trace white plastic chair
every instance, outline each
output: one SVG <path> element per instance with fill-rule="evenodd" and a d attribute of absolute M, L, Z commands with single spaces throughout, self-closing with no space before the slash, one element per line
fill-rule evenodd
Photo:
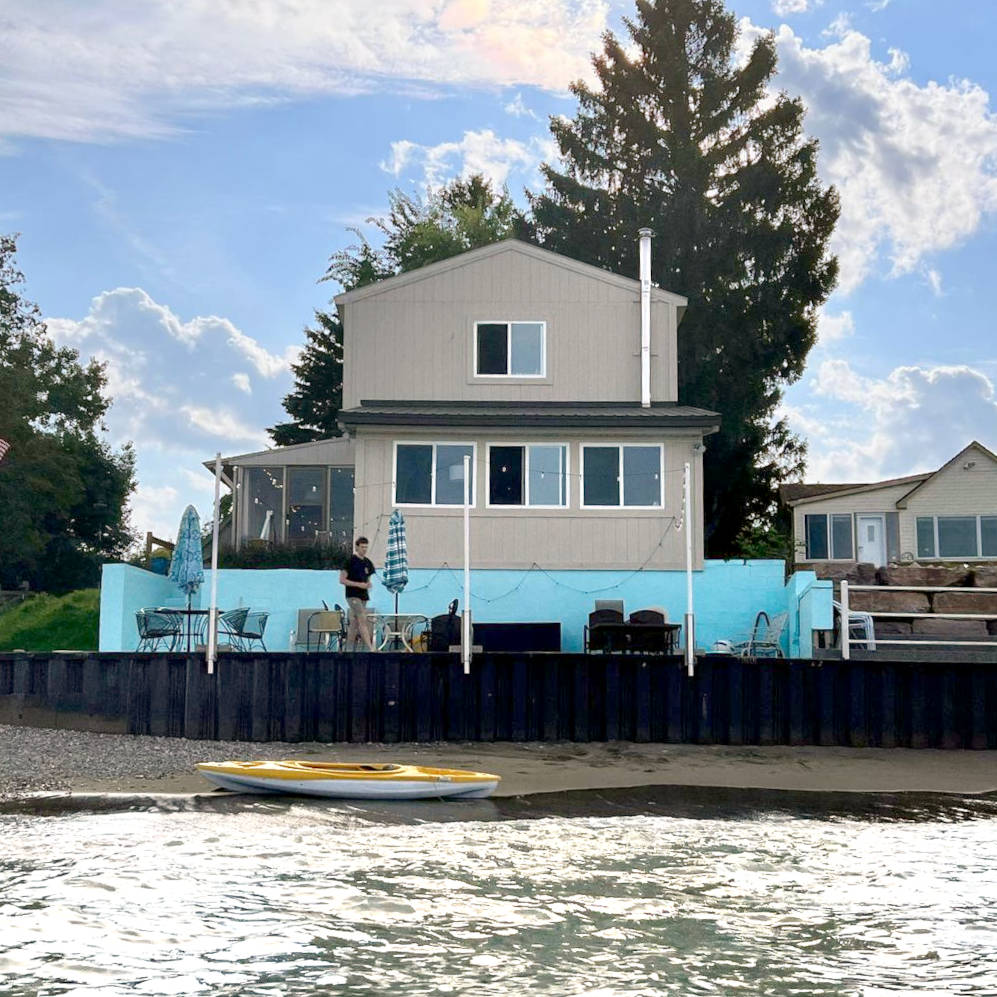
<path fill-rule="evenodd" d="M 848 634 L 850 642 L 864 643 L 867 650 L 876 651 L 874 623 L 872 615 L 868 612 L 849 610 L 848 615 Z M 838 601 L 832 601 L 832 605 L 840 620 L 843 614 L 843 607 Z"/>

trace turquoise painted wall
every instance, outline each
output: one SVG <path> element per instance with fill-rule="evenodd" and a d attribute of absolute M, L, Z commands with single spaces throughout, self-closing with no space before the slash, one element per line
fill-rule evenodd
<path fill-rule="evenodd" d="M 686 607 L 686 576 L 683 572 L 553 571 L 534 569 L 527 571 L 472 571 L 472 617 L 481 622 L 561 621 L 563 650 L 581 651 L 585 623 L 596 599 L 623 599 L 626 613 L 642 608 L 662 607 L 671 621 L 682 623 Z M 746 638 L 760 609 L 770 615 L 789 611 L 789 627 L 783 649 L 792 655 L 809 654 L 811 643 L 810 625 L 830 625 L 830 591 L 810 572 L 797 572 L 786 584 L 781 560 L 706 561 L 702 571 L 693 573 L 697 647 L 708 648 L 718 639 L 736 640 Z M 224 610 L 242 607 L 270 611 L 265 642 L 270 650 L 288 650 L 299 608 L 345 603 L 337 572 L 288 569 L 262 570 L 221 569 L 218 581 L 218 605 Z M 165 578 L 128 565 L 105 565 L 101 601 L 100 650 L 133 650 L 137 642 L 134 614 L 137 609 L 153 605 L 181 605 L 184 601 Z M 462 598 L 463 572 L 445 567 L 434 570 L 412 570 L 408 586 L 399 599 L 399 611 L 430 616 L 444 612 L 451 599 Z M 395 598 L 380 585 L 376 577 L 370 605 L 386 613 L 393 610 Z M 205 583 L 193 599 L 193 606 L 207 607 L 210 596 L 210 571 L 206 571 Z M 804 631 L 801 642 L 801 600 L 805 601 Z"/>

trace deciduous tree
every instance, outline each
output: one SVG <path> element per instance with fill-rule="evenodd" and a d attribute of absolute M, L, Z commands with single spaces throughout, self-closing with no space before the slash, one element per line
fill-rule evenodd
<path fill-rule="evenodd" d="M 115 453 L 101 437 L 102 419 L 109 406 L 104 368 L 94 361 L 81 365 L 77 351 L 55 346 L 40 316 L 39 308 L 22 296 L 24 279 L 16 264 L 16 238 L 0 235 L 0 437 L 11 445 L 0 466 L 0 587 L 12 587 L 26 580 L 31 586 L 57 593 L 97 584 L 101 561 L 121 556 L 132 539 L 128 529 L 126 504 L 134 485 L 134 456 L 128 445 Z"/>

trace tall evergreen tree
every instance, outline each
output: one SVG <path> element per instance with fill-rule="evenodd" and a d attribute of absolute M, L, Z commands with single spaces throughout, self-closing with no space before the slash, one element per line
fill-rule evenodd
<path fill-rule="evenodd" d="M 506 191 L 496 192 L 489 181 L 478 174 L 465 179 L 457 178 L 424 199 L 398 190 L 390 191 L 388 217 L 368 219 L 384 234 L 383 248 L 376 249 L 355 229 L 359 242 L 332 255 L 322 281 L 334 281 L 348 291 L 513 236 L 525 236 L 527 225 Z M 341 435 L 336 421 L 342 398 L 343 328 L 335 312 L 315 311 L 318 329 L 305 328 L 306 346 L 294 368 L 295 390 L 284 398 L 284 407 L 293 420 L 267 429 L 276 445 L 304 442 Z"/>
<path fill-rule="evenodd" d="M 768 90 L 777 64 L 772 38 L 759 38 L 742 64 L 734 59 L 737 25 L 721 0 L 637 0 L 637 18 L 625 21 L 632 47 L 607 32 L 603 52 L 593 59 L 599 86 L 572 85 L 579 107 L 573 120 L 552 119 L 551 127 L 561 153 L 561 165 L 543 165 L 547 189 L 531 201 L 537 237 L 547 247 L 620 273 L 637 273 L 637 230 L 646 225 L 655 231 L 652 278 L 659 286 L 689 296 L 689 309 L 679 329 L 679 398 L 683 403 L 716 410 L 723 415 L 723 430 L 706 440 L 705 487 L 707 546 L 714 557 L 736 551 L 736 537 L 746 523 L 767 519 L 774 507 L 778 483 L 802 466 L 806 446 L 774 415 L 785 386 L 799 378 L 815 338 L 816 311 L 836 284 L 837 262 L 826 250 L 838 213 L 838 195 L 818 181 L 816 142 L 803 136 L 803 103 Z"/>
<path fill-rule="evenodd" d="M 134 486 L 134 456 L 129 445 L 116 453 L 100 438 L 101 420 L 109 407 L 104 368 L 94 361 L 82 366 L 75 350 L 55 347 L 35 305 L 22 296 L 24 279 L 16 264 L 16 239 L 0 235 L 0 437 L 11 445 L 0 465 L 0 587 L 12 587 L 22 582 L 57 593 L 98 583 L 100 562 L 121 556 L 132 541 L 125 505 Z"/>

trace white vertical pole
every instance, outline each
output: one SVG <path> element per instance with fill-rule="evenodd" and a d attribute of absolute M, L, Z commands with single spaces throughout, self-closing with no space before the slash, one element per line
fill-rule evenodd
<path fill-rule="evenodd" d="M 221 472 L 222 468 L 221 453 L 216 453 L 214 495 L 211 567 L 212 575 L 208 627 L 207 672 L 213 674 L 217 651 L 217 622 L 216 617 L 217 595 L 219 534 Z"/>
<path fill-rule="evenodd" d="M 683 522 L 685 531 L 686 571 L 685 656 L 688 677 L 694 676 L 695 656 L 695 629 L 693 591 L 693 547 L 692 528 L 693 520 L 691 504 L 691 464 L 687 461 L 684 466 L 683 493 Z"/>
<path fill-rule="evenodd" d="M 464 557 L 463 601 L 461 651 L 464 674 L 470 674 L 471 648 L 470 580 L 470 506 L 471 502 L 470 487 L 470 468 L 471 458 L 465 454 L 463 459 L 464 489 Z"/>
<path fill-rule="evenodd" d="M 841 606 L 840 615 L 840 626 L 842 657 L 845 661 L 850 659 L 850 629 L 848 624 L 849 618 L 849 585 L 846 580 L 842 580 L 840 587 Z"/>

